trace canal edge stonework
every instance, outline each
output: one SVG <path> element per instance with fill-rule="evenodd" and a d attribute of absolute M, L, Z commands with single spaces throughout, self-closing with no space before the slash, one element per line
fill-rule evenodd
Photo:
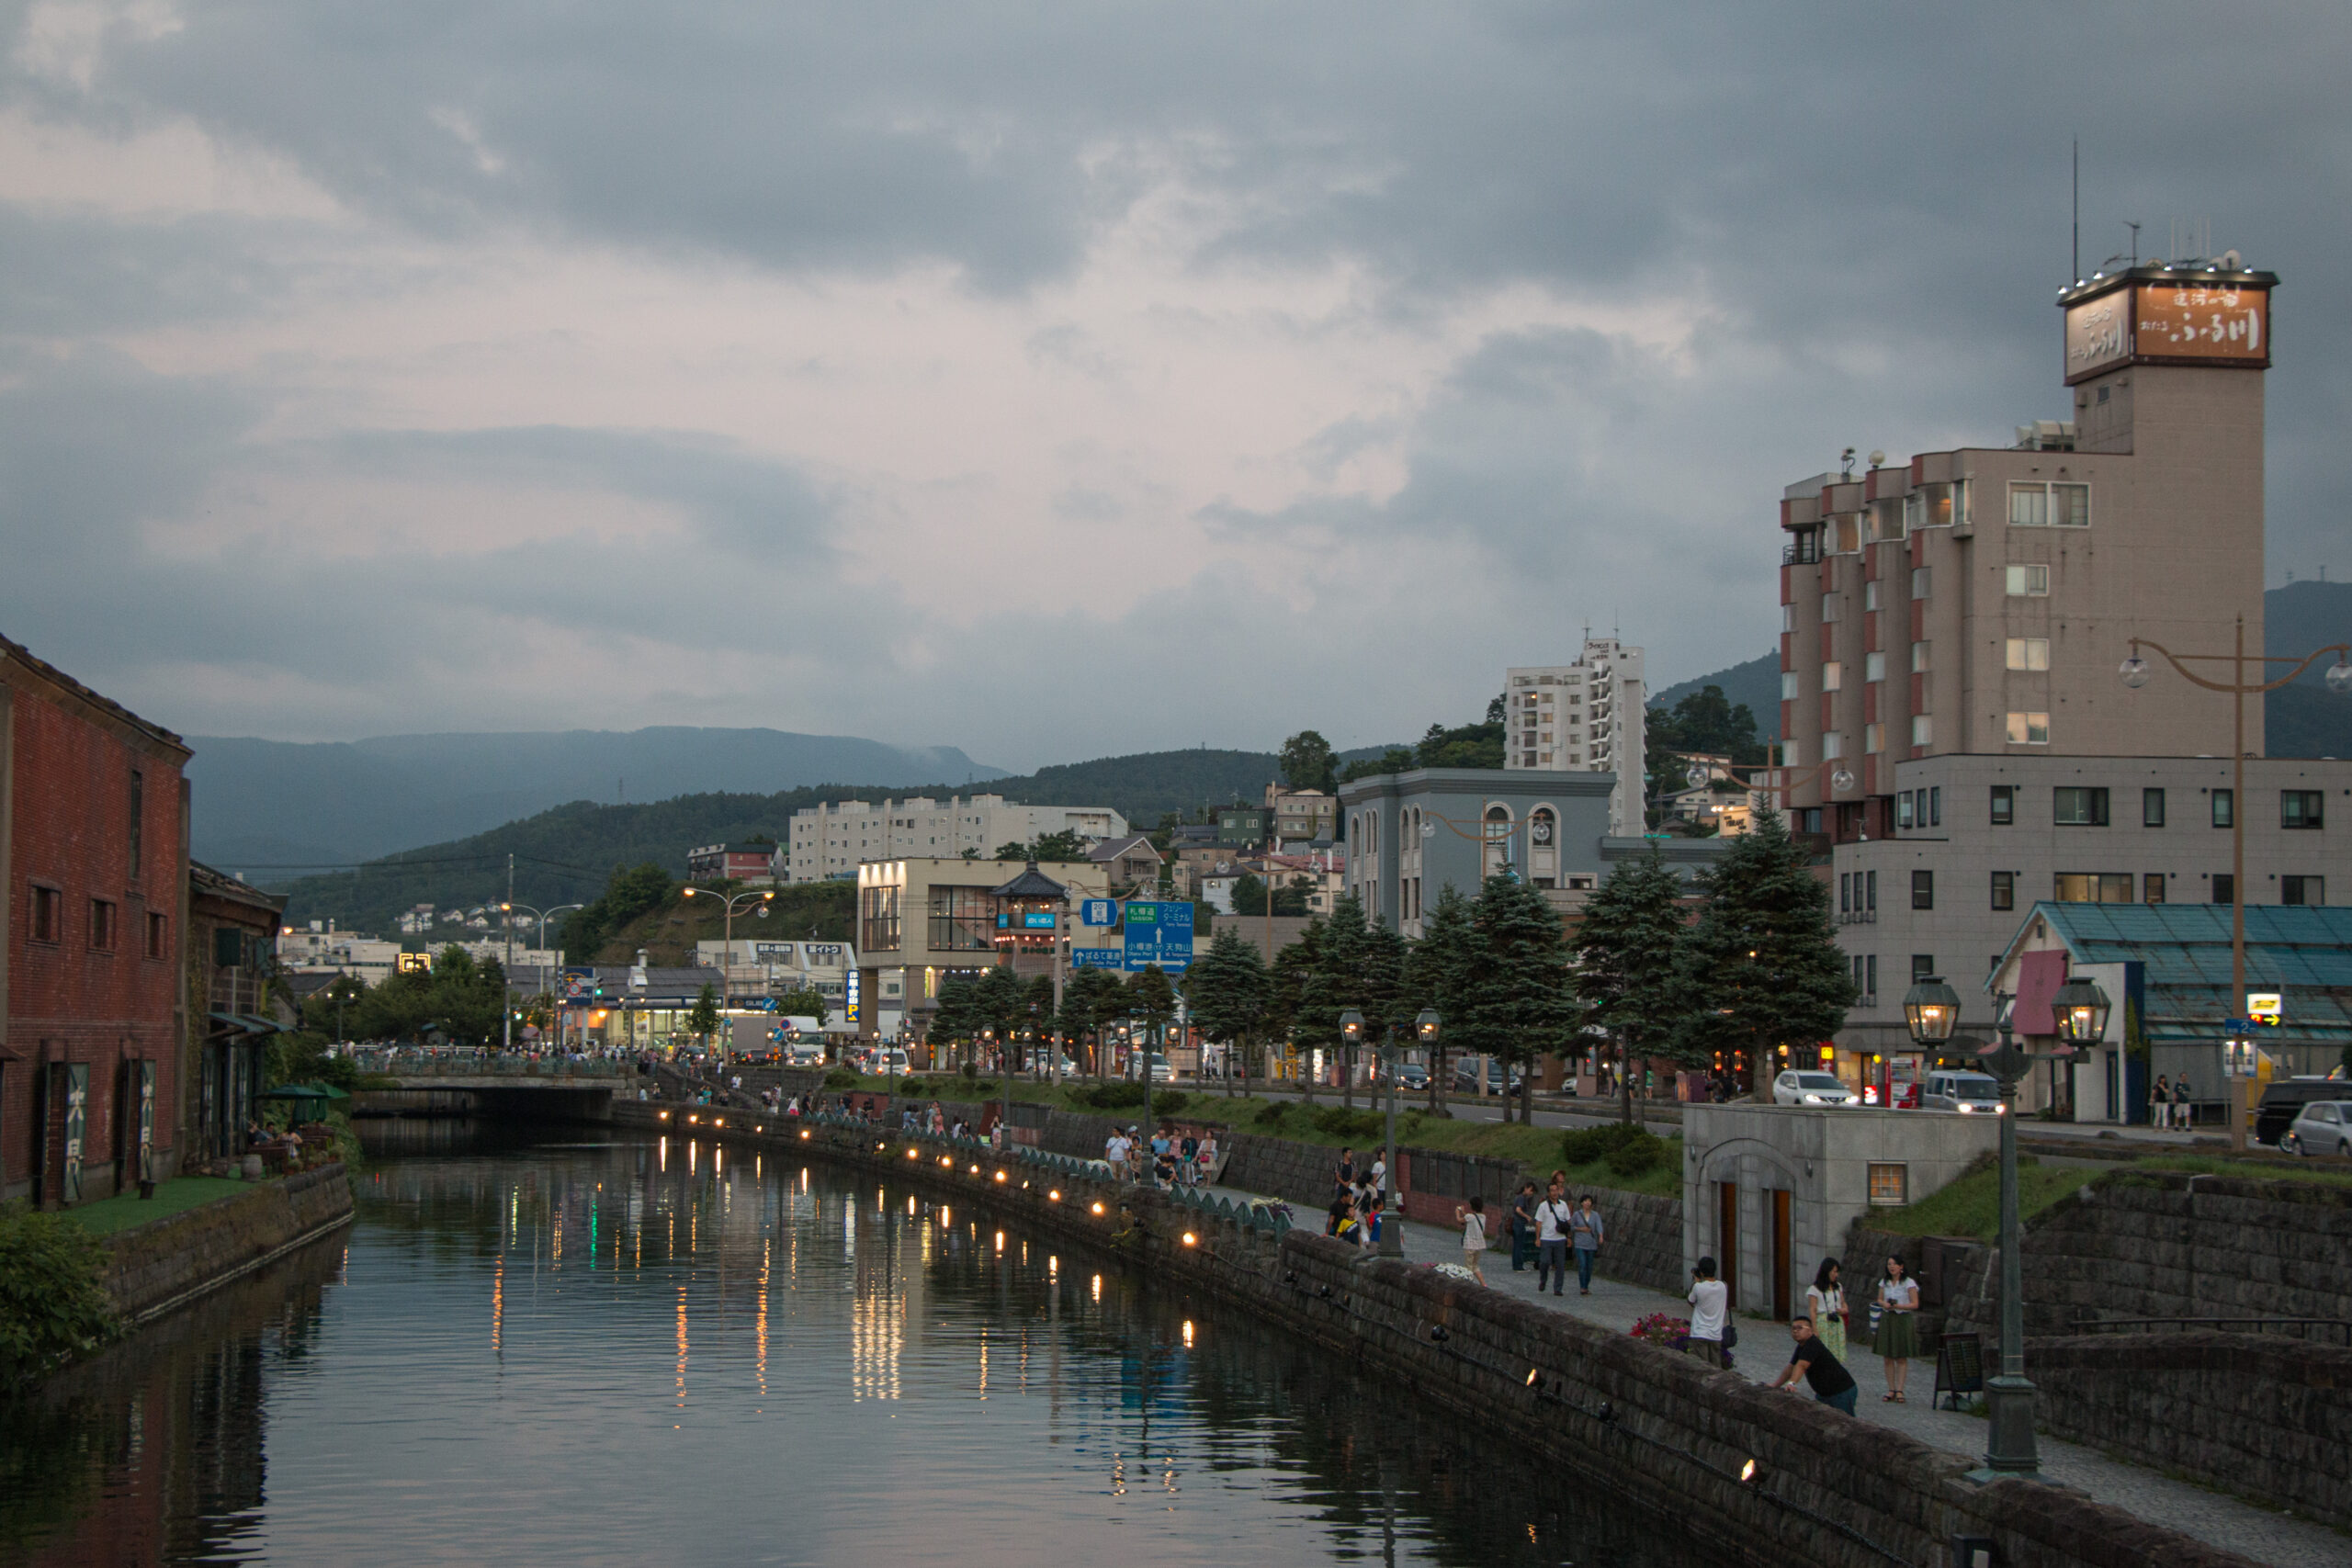
<path fill-rule="evenodd" d="M 616 1101 L 616 1124 L 782 1153 L 793 1148 L 1019 1215 L 1035 1229 L 1140 1265 L 1247 1310 L 1468 1417 L 1498 1427 L 1725 1560 L 1769 1568 L 1951 1568 L 1954 1536 L 1990 1538 L 2005 1568 L 2252 1568 L 2252 1561 L 2062 1488 L 2015 1480 L 1980 1485 L 1963 1478 L 1976 1461 L 1838 1414 L 1634 1338 L 1314 1234 L 1271 1235 L 1137 1188 L 1038 1168 L 969 1143 L 953 1145 L 870 1127 Z M 1123 1204 L 1143 1223 L 1125 1246 L 1114 1241 Z"/>
<path fill-rule="evenodd" d="M 335 1161 L 278 1179 L 101 1238 L 108 1255 L 102 1280 L 118 1313 L 129 1325 L 141 1326 L 352 1222 L 355 1205 L 345 1165 Z"/>

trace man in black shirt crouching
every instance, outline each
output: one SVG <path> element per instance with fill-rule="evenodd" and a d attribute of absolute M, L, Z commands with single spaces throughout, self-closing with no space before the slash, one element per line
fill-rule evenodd
<path fill-rule="evenodd" d="M 1776 1388 L 1791 1386 L 1801 1373 L 1805 1377 L 1817 1399 L 1850 1416 L 1856 1414 L 1857 1384 L 1848 1371 L 1815 1335 L 1811 1318 L 1802 1314 L 1792 1317 L 1790 1326 L 1795 1348 L 1791 1361 L 1770 1386 Z"/>

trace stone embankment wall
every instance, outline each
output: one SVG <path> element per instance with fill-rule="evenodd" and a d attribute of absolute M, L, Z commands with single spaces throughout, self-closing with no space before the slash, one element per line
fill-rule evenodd
<path fill-rule="evenodd" d="M 2024 1239 L 2026 1330 L 2030 1338 L 2065 1336 L 2080 1315 L 2109 1320 L 2151 1317 L 2296 1317 L 2352 1321 L 2352 1189 L 2297 1180 L 2124 1171 L 2097 1179 L 2034 1218 Z M 1952 1329 L 1990 1332 L 1997 1323 L 1997 1248 L 1989 1247 L 1944 1290 Z"/>
<path fill-rule="evenodd" d="M 344 1166 L 338 1162 L 300 1173 L 105 1237 L 108 1258 L 104 1282 L 119 1314 L 133 1324 L 143 1323 L 350 1222 L 354 1203 Z"/>
<path fill-rule="evenodd" d="M 757 1147 L 786 1146 L 1001 1213 L 1038 1233 L 1126 1259 L 1178 1285 L 1224 1299 L 1479 1422 L 1648 1513 L 1658 1529 L 1722 1561 L 1767 1568 L 1951 1568 L 1950 1543 L 1955 1533 L 1992 1537 L 2005 1568 L 2243 1568 L 2249 1561 L 2058 1489 L 2011 1480 L 1980 1487 L 1961 1478 L 1973 1461 L 1659 1348 L 1515 1298 L 1295 1229 L 1278 1237 L 1157 1193 L 984 1156 L 969 1145 L 944 1169 L 932 1157 L 906 1158 L 907 1140 L 878 1129 L 820 1126 L 729 1113 L 721 1138 Z M 624 1104 L 618 1119 L 677 1130 Z"/>
<path fill-rule="evenodd" d="M 2040 1423 L 2053 1435 L 2101 1449 L 2342 1528 L 2352 1528 L 2352 1349 L 2273 1335 L 2210 1333 L 2091 1335 L 2028 1343 L 2028 1372 L 2037 1385 Z"/>

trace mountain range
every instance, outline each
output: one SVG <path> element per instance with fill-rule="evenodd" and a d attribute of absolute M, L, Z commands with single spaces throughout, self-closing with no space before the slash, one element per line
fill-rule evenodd
<path fill-rule="evenodd" d="M 387 736 L 344 743 L 293 743 L 241 738 L 190 737 L 195 755 L 187 769 L 195 797 L 192 850 L 197 858 L 225 867 L 288 869 L 342 864 L 472 834 L 571 801 L 652 802 L 693 792 L 769 792 L 843 780 L 888 787 L 955 780 L 958 786 L 1004 777 L 1004 770 L 980 765 L 956 748 L 900 748 L 865 739 L 749 728 L 660 727 L 625 732 L 587 730 Z"/>

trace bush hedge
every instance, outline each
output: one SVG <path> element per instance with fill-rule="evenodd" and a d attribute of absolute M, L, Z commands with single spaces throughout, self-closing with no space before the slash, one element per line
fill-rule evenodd
<path fill-rule="evenodd" d="M 106 1251 L 98 1240 L 65 1216 L 34 1212 L 22 1203 L 0 1207 L 0 1387 L 22 1387 L 110 1339 L 120 1328 L 102 1282 Z"/>

